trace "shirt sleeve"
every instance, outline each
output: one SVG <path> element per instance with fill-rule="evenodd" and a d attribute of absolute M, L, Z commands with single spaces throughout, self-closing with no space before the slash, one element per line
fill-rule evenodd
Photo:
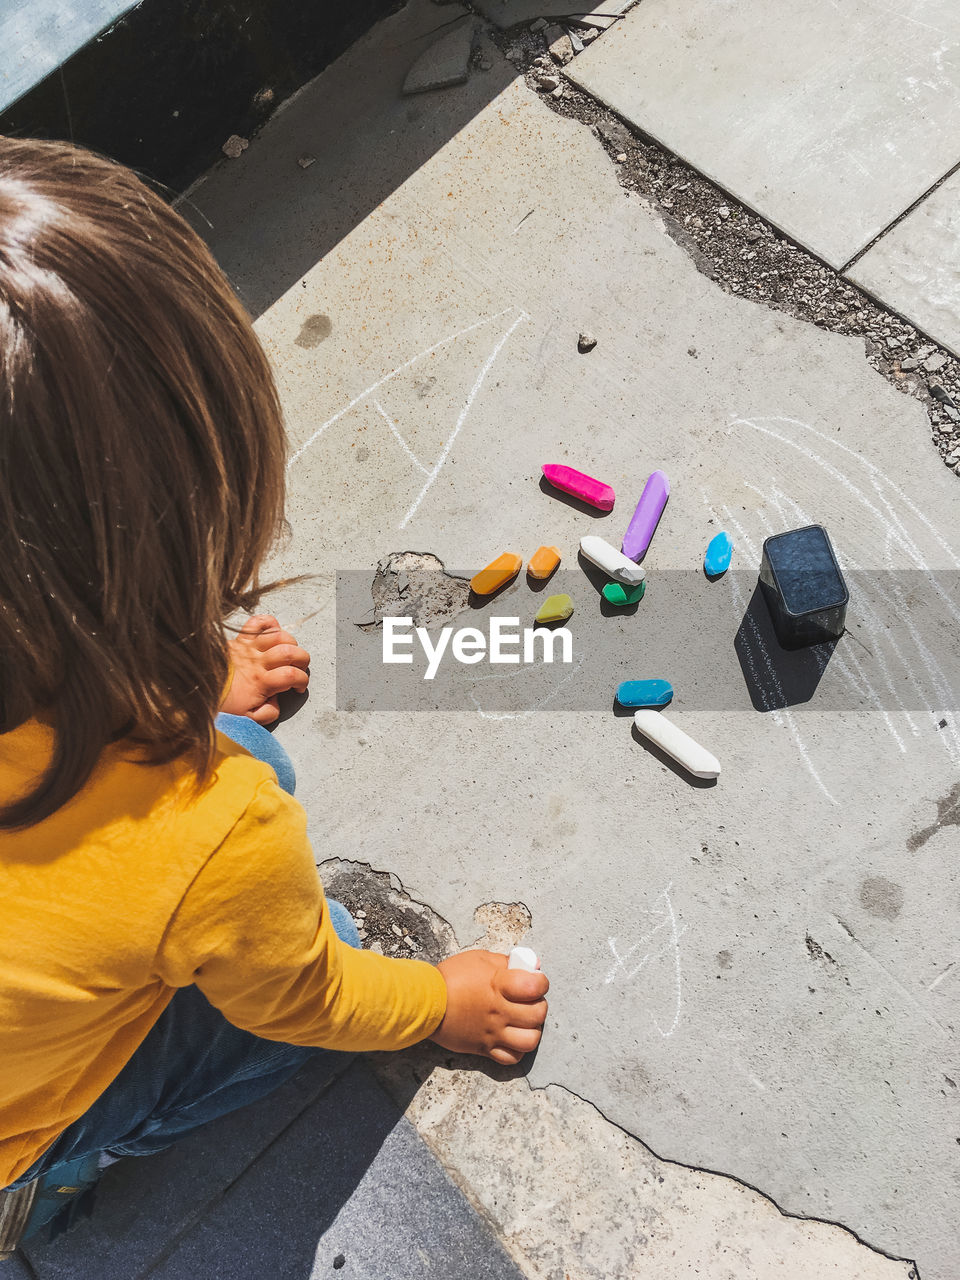
<path fill-rule="evenodd" d="M 163 981 L 176 988 L 194 983 L 231 1023 L 267 1039 L 347 1051 L 394 1050 L 416 1043 L 436 1030 L 446 1009 L 446 986 L 438 969 L 422 961 L 389 958 L 350 947 L 339 939 L 333 927 L 307 835 L 304 809 L 270 780 L 261 782 L 237 823 L 205 863 L 182 898 L 157 951 L 157 972 Z"/>

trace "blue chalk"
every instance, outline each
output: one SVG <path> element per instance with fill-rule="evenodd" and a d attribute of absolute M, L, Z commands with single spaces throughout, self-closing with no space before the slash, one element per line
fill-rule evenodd
<path fill-rule="evenodd" d="M 665 680 L 659 679 L 623 681 L 617 688 L 616 697 L 618 702 L 624 707 L 637 708 L 662 707 L 670 703 L 673 695 L 672 686 Z"/>
<path fill-rule="evenodd" d="M 725 532 L 720 532 L 710 541 L 704 557 L 704 570 L 708 577 L 712 578 L 719 577 L 729 568 L 732 556 L 732 544 L 729 535 Z"/>

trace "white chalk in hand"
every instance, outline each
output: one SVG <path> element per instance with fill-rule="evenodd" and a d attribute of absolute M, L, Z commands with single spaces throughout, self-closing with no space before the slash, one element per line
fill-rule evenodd
<path fill-rule="evenodd" d="M 526 947 L 518 946 L 511 950 L 508 961 L 508 969 L 517 969 L 532 972 L 539 972 L 540 965 L 538 957 L 532 949 Z"/>
<path fill-rule="evenodd" d="M 664 716 L 660 710 L 642 709 L 635 712 L 634 722 L 638 731 L 653 742 L 692 774 L 698 777 L 709 779 L 718 777 L 720 773 L 720 764 L 712 754 Z"/>

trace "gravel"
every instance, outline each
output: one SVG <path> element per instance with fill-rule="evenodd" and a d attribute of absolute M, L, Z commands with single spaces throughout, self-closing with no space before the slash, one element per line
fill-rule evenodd
<path fill-rule="evenodd" d="M 374 870 L 367 864 L 335 860 L 322 863 L 319 869 L 327 895 L 345 906 L 351 913 L 358 928 L 363 948 L 396 957 L 423 959 L 435 964 L 457 949 L 456 940 L 449 925 L 428 907 L 411 899 L 395 876 Z"/>
<path fill-rule="evenodd" d="M 831 332 L 862 338 L 868 363 L 900 392 L 923 402 L 929 419 L 933 444 L 943 459 L 960 447 L 960 361 L 902 319 L 883 308 L 835 272 L 653 141 L 633 131 L 598 102 L 568 82 L 561 83 L 561 94 L 544 90 L 544 80 L 556 81 L 556 67 L 541 34 L 524 27 L 507 33 L 491 32 L 491 37 L 526 74 L 528 84 L 556 112 L 591 127 L 614 161 L 619 182 L 657 207 L 668 233 L 689 253 L 696 266 L 729 293 L 784 312 Z M 583 39 L 586 28 L 565 24 Z"/>

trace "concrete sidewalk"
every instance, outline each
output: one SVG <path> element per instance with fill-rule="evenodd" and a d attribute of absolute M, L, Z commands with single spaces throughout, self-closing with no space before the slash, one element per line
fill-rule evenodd
<path fill-rule="evenodd" d="M 857 0 L 841 5 L 834 0 L 802 0 L 777 8 L 758 0 L 719 7 L 710 0 L 643 0 L 605 39 L 584 52 L 567 71 L 576 83 L 716 181 L 718 185 L 957 354 L 960 347 L 960 179 L 951 176 L 960 164 L 960 10 L 949 0 Z"/>

